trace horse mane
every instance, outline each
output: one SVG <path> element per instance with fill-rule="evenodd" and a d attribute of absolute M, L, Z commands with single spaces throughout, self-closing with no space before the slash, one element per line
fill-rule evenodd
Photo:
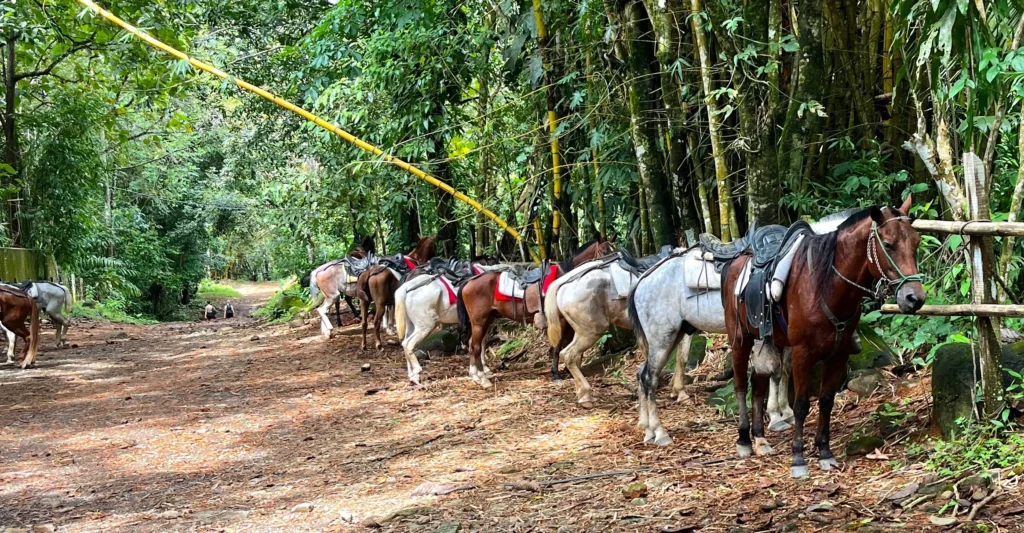
<path fill-rule="evenodd" d="M 811 278 L 818 295 L 831 292 L 833 282 L 832 267 L 834 263 L 838 236 L 840 232 L 857 224 L 870 216 L 871 209 L 869 208 L 847 210 L 824 218 L 819 223 L 837 224 L 835 229 L 826 233 L 809 235 L 805 239 L 805 253 L 812 253 Z"/>

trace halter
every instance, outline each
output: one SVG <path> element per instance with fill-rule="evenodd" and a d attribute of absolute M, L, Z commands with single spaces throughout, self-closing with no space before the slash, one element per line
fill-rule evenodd
<path fill-rule="evenodd" d="M 843 275 L 833 264 L 832 269 L 838 276 L 849 284 L 863 291 L 878 301 L 882 301 L 888 293 L 895 294 L 907 283 L 916 282 L 923 283 L 926 279 L 923 274 L 905 275 L 888 253 L 880 236 L 879 229 L 890 222 L 896 220 L 910 220 L 908 216 L 893 216 L 880 224 L 873 221 L 871 227 L 871 234 L 867 241 L 867 251 L 868 263 L 874 265 L 879 273 L 879 278 L 875 285 L 874 291 L 855 282 Z M 891 279 L 887 277 L 877 253 L 877 249 L 881 249 L 883 255 L 898 275 L 900 279 Z"/>

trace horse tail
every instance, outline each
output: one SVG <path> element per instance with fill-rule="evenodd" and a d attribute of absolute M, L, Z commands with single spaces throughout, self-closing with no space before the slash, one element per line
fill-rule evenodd
<path fill-rule="evenodd" d="M 319 288 L 317 282 L 316 277 L 318 273 L 318 269 L 311 271 L 309 284 L 310 296 L 310 303 L 311 305 L 316 303 L 319 292 Z"/>
<path fill-rule="evenodd" d="M 552 282 L 543 298 L 543 305 L 544 313 L 547 323 L 547 334 L 552 348 L 558 347 L 562 337 L 561 316 L 557 301 L 557 292 L 560 287 L 562 280 L 567 278 L 560 278 Z"/>
<path fill-rule="evenodd" d="M 640 321 L 636 306 L 635 295 L 643 279 L 642 277 L 633 287 L 630 291 L 628 298 L 628 316 L 632 325 L 638 347 L 646 356 L 648 352 L 648 341 L 645 334 L 641 320 Z"/>
<path fill-rule="evenodd" d="M 458 288 L 456 301 L 459 326 L 464 332 L 468 332 L 471 326 L 469 313 L 464 300 L 464 290 L 468 283 L 462 285 Z"/>
<path fill-rule="evenodd" d="M 395 319 L 398 339 L 403 340 L 405 339 L 406 326 L 406 297 L 408 293 L 406 289 L 406 285 L 402 285 L 396 290 L 395 297 Z"/>
<path fill-rule="evenodd" d="M 64 294 L 63 308 L 64 312 L 70 314 L 71 310 L 71 301 L 70 292 L 68 288 L 62 285 L 58 284 L 59 287 L 63 290 Z"/>
<path fill-rule="evenodd" d="M 39 308 L 34 299 L 28 298 L 31 306 L 30 325 L 30 329 L 29 350 L 22 364 L 23 369 L 31 365 L 37 357 L 39 340 L 40 340 L 40 329 Z"/>
<path fill-rule="evenodd" d="M 370 279 L 378 273 L 380 272 L 383 267 L 376 267 L 359 276 L 356 287 L 356 294 L 361 300 L 368 301 L 372 301 L 372 296 L 369 285 Z"/>

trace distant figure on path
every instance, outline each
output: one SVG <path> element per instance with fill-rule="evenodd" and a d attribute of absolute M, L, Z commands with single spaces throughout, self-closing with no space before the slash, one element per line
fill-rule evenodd
<path fill-rule="evenodd" d="M 224 317 L 225 319 L 229 318 L 233 318 L 234 314 L 233 306 L 232 306 L 230 302 L 227 302 L 224 311 Z"/>
<path fill-rule="evenodd" d="M 213 305 L 208 301 L 205 307 L 204 316 L 206 320 L 214 320 L 216 317 L 216 311 Z"/>

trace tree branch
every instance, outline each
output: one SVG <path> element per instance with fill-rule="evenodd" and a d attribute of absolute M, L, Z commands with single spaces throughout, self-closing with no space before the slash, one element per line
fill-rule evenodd
<path fill-rule="evenodd" d="M 17 82 L 26 79 L 50 75 L 57 66 L 73 54 L 79 51 L 90 48 L 93 43 L 91 36 L 88 40 L 74 45 L 49 64 L 46 68 L 27 72 L 19 74 L 15 74 L 14 81 Z"/>

